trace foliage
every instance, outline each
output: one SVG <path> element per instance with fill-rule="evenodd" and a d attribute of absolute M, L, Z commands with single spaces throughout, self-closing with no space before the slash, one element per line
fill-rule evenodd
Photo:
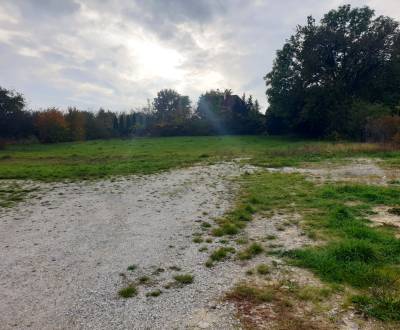
<path fill-rule="evenodd" d="M 61 111 L 55 108 L 53 108 L 36 114 L 34 123 L 38 133 L 39 140 L 42 142 L 60 142 L 67 141 L 68 137 L 68 128 L 67 123 Z"/>
<path fill-rule="evenodd" d="M 25 105 L 25 101 L 22 95 L 13 91 L 7 90 L 0 87 L 0 138 L 20 138 L 29 136 L 33 134 L 32 114 L 24 110 Z"/>
<path fill-rule="evenodd" d="M 356 132 L 360 131 L 368 113 L 360 113 L 352 102 L 379 103 L 393 110 L 400 101 L 400 92 L 398 88 L 400 81 L 400 31 L 397 22 L 390 18 L 381 16 L 374 18 L 374 11 L 367 7 L 355 8 L 345 5 L 327 13 L 318 25 L 313 18 L 309 17 L 305 26 L 298 26 L 296 33 L 289 38 L 281 50 L 277 52 L 272 71 L 266 75 L 267 93 L 270 106 L 267 112 L 267 130 L 272 133 L 288 133 L 293 132 L 316 137 L 354 137 L 353 127 L 356 126 Z M 383 115 L 387 113 L 386 109 L 380 109 Z"/>

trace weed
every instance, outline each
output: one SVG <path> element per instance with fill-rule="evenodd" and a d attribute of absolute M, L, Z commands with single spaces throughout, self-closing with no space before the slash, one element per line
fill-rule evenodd
<path fill-rule="evenodd" d="M 204 241 L 202 237 L 198 236 L 194 238 L 193 238 L 192 242 L 193 240 L 193 242 L 198 244 L 203 242 Z"/>
<path fill-rule="evenodd" d="M 147 293 L 146 296 L 149 297 L 157 297 L 161 295 L 162 291 L 158 289 Z"/>
<path fill-rule="evenodd" d="M 150 277 L 145 275 L 146 276 L 142 276 L 138 279 L 140 284 L 146 284 L 150 282 Z"/>
<path fill-rule="evenodd" d="M 264 251 L 264 249 L 260 244 L 255 242 L 256 243 L 253 243 L 245 249 L 239 252 L 238 254 L 238 258 L 241 260 L 246 260 L 250 259 Z"/>
<path fill-rule="evenodd" d="M 137 269 L 137 265 L 133 264 L 131 266 L 130 264 L 127 268 L 128 271 L 133 271 Z"/>
<path fill-rule="evenodd" d="M 257 269 L 257 273 L 263 275 L 265 275 L 269 273 L 270 271 L 269 266 L 265 264 L 261 264 L 259 265 L 258 265 L 256 269 Z"/>
<path fill-rule="evenodd" d="M 212 225 L 207 222 L 202 222 L 201 225 L 201 227 L 206 228 L 210 228 L 211 226 Z"/>
<path fill-rule="evenodd" d="M 129 298 L 133 297 L 137 295 L 137 291 L 136 287 L 132 286 L 128 286 L 128 287 L 123 288 L 118 291 L 119 296 L 123 298 Z"/>
<path fill-rule="evenodd" d="M 228 247 L 220 247 L 212 252 L 210 256 L 210 259 L 213 261 L 221 261 L 227 259 L 230 254 L 235 252 L 234 248 Z"/>
<path fill-rule="evenodd" d="M 193 283 L 194 276 L 190 274 L 179 274 L 174 276 L 175 281 L 180 284 L 185 285 Z"/>

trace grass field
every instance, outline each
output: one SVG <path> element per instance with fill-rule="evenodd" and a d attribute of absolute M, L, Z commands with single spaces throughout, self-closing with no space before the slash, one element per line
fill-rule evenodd
<path fill-rule="evenodd" d="M 350 156 L 367 156 L 384 158 L 388 164 L 400 164 L 400 152 L 392 152 L 387 148 L 372 144 L 344 143 L 334 143 L 259 136 L 226 136 L 224 137 L 182 137 L 160 138 L 141 138 L 126 140 L 91 141 L 79 143 L 68 143 L 45 145 L 41 144 L 33 145 L 14 145 L 0 151 L 0 179 L 25 179 L 50 180 L 99 178 L 112 175 L 141 174 L 146 174 L 173 168 L 182 167 L 201 162 L 213 162 L 238 158 L 249 158 L 248 162 L 262 166 L 275 166 L 296 165 L 301 162 L 308 161 L 318 161 L 324 159 L 338 159 Z"/>

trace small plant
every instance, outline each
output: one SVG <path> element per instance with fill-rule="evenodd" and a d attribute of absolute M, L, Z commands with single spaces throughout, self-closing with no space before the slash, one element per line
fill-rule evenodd
<path fill-rule="evenodd" d="M 241 260 L 246 260 L 250 259 L 264 251 L 264 248 L 258 243 L 252 243 L 251 245 L 244 250 L 240 251 L 238 254 L 238 258 Z"/>
<path fill-rule="evenodd" d="M 202 222 L 201 225 L 201 227 L 206 228 L 210 228 L 211 226 L 211 224 L 207 222 Z"/>
<path fill-rule="evenodd" d="M 253 269 L 249 269 L 246 271 L 246 275 L 250 276 L 253 275 L 254 275 L 254 270 Z"/>
<path fill-rule="evenodd" d="M 198 236 L 194 237 L 196 238 L 193 238 L 192 242 L 193 240 L 193 242 L 198 244 L 203 242 L 204 241 L 202 237 Z"/>
<path fill-rule="evenodd" d="M 217 227 L 213 229 L 212 230 L 211 232 L 213 236 L 220 237 L 224 235 L 224 232 L 222 228 L 218 227 Z"/>
<path fill-rule="evenodd" d="M 205 265 L 208 269 L 209 268 L 213 267 L 214 264 L 212 260 L 210 259 L 206 261 Z"/>
<path fill-rule="evenodd" d="M 127 268 L 128 271 L 133 271 L 137 269 L 137 265 L 133 264 L 131 266 L 130 264 Z"/>
<path fill-rule="evenodd" d="M 150 282 L 150 277 L 148 276 L 141 276 L 139 279 L 139 283 L 141 284 L 145 284 Z"/>
<path fill-rule="evenodd" d="M 159 295 L 163 292 L 162 291 L 158 289 L 147 293 L 146 296 L 149 297 L 156 297 L 161 296 Z"/>
<path fill-rule="evenodd" d="M 123 298 L 130 298 L 137 295 L 137 291 L 136 287 L 132 286 L 128 286 L 128 287 L 120 289 L 118 292 L 118 295 Z"/>
<path fill-rule="evenodd" d="M 248 243 L 248 239 L 244 237 L 240 237 L 242 238 L 238 238 L 236 241 L 237 244 L 242 245 L 246 244 Z"/>
<path fill-rule="evenodd" d="M 169 269 L 175 271 L 180 271 L 181 269 L 181 268 L 175 265 L 174 266 L 170 266 Z"/>
<path fill-rule="evenodd" d="M 227 258 L 229 254 L 234 252 L 235 251 L 234 248 L 230 247 L 222 247 L 213 251 L 211 255 L 210 254 L 210 259 L 213 261 L 221 261 Z"/>
<path fill-rule="evenodd" d="M 208 238 L 204 241 L 207 243 L 212 243 L 213 241 L 213 239 L 212 238 Z"/>
<path fill-rule="evenodd" d="M 174 276 L 175 281 L 180 284 L 185 285 L 193 283 L 194 276 L 190 274 L 179 274 Z"/>
<path fill-rule="evenodd" d="M 267 235 L 266 238 L 268 240 L 275 240 L 277 238 L 276 235 Z"/>
<path fill-rule="evenodd" d="M 269 266 L 265 264 L 261 264 L 257 266 L 257 273 L 261 275 L 265 275 L 269 273 L 270 272 L 269 267 Z"/>
<path fill-rule="evenodd" d="M 204 246 L 200 247 L 198 251 L 201 252 L 207 251 L 208 249 L 208 247 L 207 246 Z"/>

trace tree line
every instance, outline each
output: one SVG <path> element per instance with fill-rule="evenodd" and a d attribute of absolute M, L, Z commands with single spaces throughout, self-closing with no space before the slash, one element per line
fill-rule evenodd
<path fill-rule="evenodd" d="M 201 95 L 196 107 L 193 108 L 190 98 L 171 89 L 166 89 L 159 91 L 153 101 L 141 109 L 135 111 L 115 113 L 109 110 L 100 109 L 96 112 L 84 111 L 72 107 L 64 111 L 54 108 L 36 111 L 27 110 L 24 97 L 19 93 L 0 87 L 0 138 L 4 140 L 18 140 L 32 138 L 37 139 L 41 142 L 46 143 L 138 136 L 210 135 L 221 134 L 261 134 L 265 128 L 264 116 L 260 111 L 259 103 L 251 95 L 239 97 L 233 94 L 231 90 L 211 90 Z"/>
<path fill-rule="evenodd" d="M 297 27 L 296 31 L 277 52 L 272 69 L 264 78 L 266 83 L 266 93 L 269 105 L 265 115 L 261 114 L 259 103 L 251 96 L 234 96 L 231 90 L 212 90 L 202 94 L 194 107 L 189 97 L 170 89 L 161 90 L 151 103 L 142 109 L 125 113 L 117 113 L 102 109 L 95 113 L 71 108 L 64 112 L 54 108 L 38 111 L 25 110 L 25 100 L 21 94 L 0 87 L 0 139 L 18 139 L 34 136 L 42 142 L 54 142 L 118 137 L 141 136 L 203 135 L 220 134 L 292 134 L 316 138 L 368 140 L 400 144 L 400 24 L 387 16 L 377 16 L 370 7 L 352 8 L 349 4 L 330 11 L 317 23 L 312 16 L 308 17 L 306 25 Z"/>

